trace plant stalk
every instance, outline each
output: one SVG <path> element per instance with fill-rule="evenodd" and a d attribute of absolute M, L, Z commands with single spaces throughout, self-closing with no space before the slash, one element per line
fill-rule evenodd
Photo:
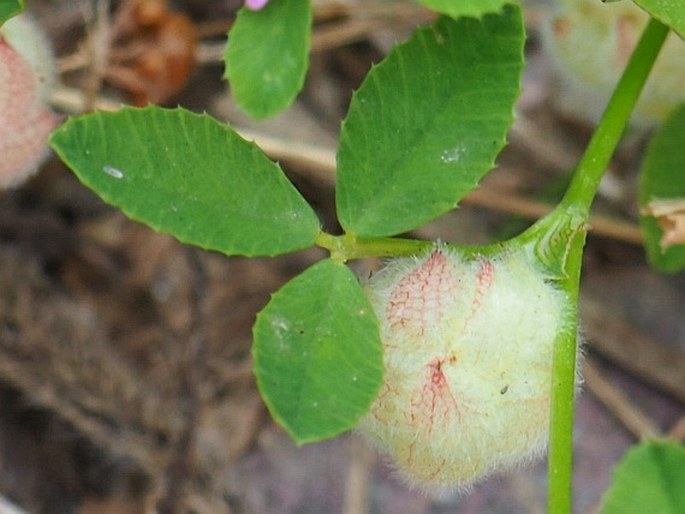
<path fill-rule="evenodd" d="M 340 236 L 335 236 L 322 231 L 317 237 L 316 244 L 330 252 L 332 259 L 340 262 L 367 257 L 394 257 L 410 255 L 414 255 L 434 245 L 432 242 L 412 239 L 396 238 L 361 238 L 348 234 L 344 234 Z"/>
<path fill-rule="evenodd" d="M 652 18 L 645 29 L 612 95 L 596 130 L 576 169 L 571 183 L 562 201 L 556 210 L 565 212 L 573 218 L 587 221 L 592 203 L 604 173 L 628 123 L 638 98 L 669 31 L 669 27 Z M 570 514 L 572 506 L 573 407 L 574 403 L 577 338 L 574 331 L 558 338 L 555 344 L 552 369 L 553 377 L 552 401 L 550 423 L 550 441 L 548 459 L 548 514 Z M 582 234 L 571 243 L 564 268 L 566 275 L 561 285 L 573 298 L 572 306 L 577 304 L 582 252 L 585 238 L 583 227 L 578 227 Z"/>
<path fill-rule="evenodd" d="M 640 94 L 669 31 L 669 27 L 654 19 L 650 19 L 610 99 L 599 123 L 576 169 L 574 176 L 562 201 L 565 205 L 581 206 L 589 213 L 590 207 L 599 186 L 600 181 L 623 134 Z"/>

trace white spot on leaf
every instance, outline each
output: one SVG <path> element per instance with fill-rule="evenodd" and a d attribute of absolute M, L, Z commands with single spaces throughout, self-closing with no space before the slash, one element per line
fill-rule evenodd
<path fill-rule="evenodd" d="M 102 169 L 108 175 L 114 178 L 121 179 L 124 177 L 124 173 L 120 170 L 114 167 L 109 165 L 105 165 Z"/>
<path fill-rule="evenodd" d="M 465 153 L 465 149 L 462 147 L 456 147 L 456 148 L 444 150 L 440 156 L 440 160 L 444 163 L 455 163 L 460 161 L 463 157 Z"/>

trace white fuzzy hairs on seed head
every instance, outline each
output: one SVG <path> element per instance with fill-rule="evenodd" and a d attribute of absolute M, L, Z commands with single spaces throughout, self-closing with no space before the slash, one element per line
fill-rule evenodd
<path fill-rule="evenodd" d="M 504 252 L 495 256 L 468 257 L 439 244 L 425 255 L 394 260 L 370 279 L 365 289 L 379 319 L 384 350 L 385 379 L 380 392 L 367 415 L 359 425 L 359 431 L 394 461 L 399 474 L 410 484 L 424 490 L 466 488 L 476 480 L 496 471 L 526 463 L 540 456 L 546 447 L 549 422 L 552 353 L 554 341 L 569 320 L 566 295 L 552 284 L 543 272 L 530 263 L 523 252 Z"/>

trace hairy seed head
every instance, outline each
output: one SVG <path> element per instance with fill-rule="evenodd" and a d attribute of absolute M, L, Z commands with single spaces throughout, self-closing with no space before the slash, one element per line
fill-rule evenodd
<path fill-rule="evenodd" d="M 559 80 L 558 89 L 553 96 L 558 107 L 568 115 L 593 123 L 597 122 L 649 19 L 649 15 L 633 2 L 602 3 L 596 0 L 557 0 L 555 8 L 547 23 L 543 24 L 543 45 Z M 662 122 L 673 109 L 685 101 L 685 42 L 674 33 L 668 36 L 637 104 L 631 120 L 637 128 L 650 128 Z"/>
<path fill-rule="evenodd" d="M 549 283 L 544 274 L 529 264 L 522 253 L 504 253 L 498 256 L 468 259 L 452 250 L 438 247 L 423 257 L 397 259 L 370 280 L 367 291 L 381 324 L 385 370 L 384 384 L 368 415 L 360 422 L 360 431 L 395 460 L 402 475 L 420 487 L 463 486 L 495 470 L 529 460 L 542 452 L 547 442 L 551 380 L 552 346 L 565 321 L 565 294 Z"/>
<path fill-rule="evenodd" d="M 0 188 L 17 186 L 38 169 L 48 152 L 45 142 L 59 121 L 59 117 L 48 108 L 45 102 L 54 78 L 54 73 L 49 62 L 49 50 L 45 47 L 46 42 L 35 26 L 23 18 L 14 18 L 3 25 L 0 31 L 0 153 L 3 157 L 0 161 Z"/>

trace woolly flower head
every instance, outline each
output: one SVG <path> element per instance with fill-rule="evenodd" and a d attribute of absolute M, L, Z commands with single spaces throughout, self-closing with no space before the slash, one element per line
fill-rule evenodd
<path fill-rule="evenodd" d="M 0 161 L 0 187 L 10 187 L 18 185 L 36 171 L 48 152 L 46 141 L 53 129 L 57 126 L 60 118 L 47 107 L 46 102 L 52 88 L 55 76 L 48 44 L 37 26 L 28 19 L 25 14 L 7 21 L 0 29 L 0 153 L 3 157 Z"/>
<path fill-rule="evenodd" d="M 552 353 L 554 341 L 567 319 L 567 302 L 564 293 L 551 285 L 544 273 L 528 263 L 524 252 L 505 252 L 498 256 L 470 258 L 443 247 L 437 248 L 419 258 L 397 258 L 371 279 L 366 291 L 380 321 L 384 353 L 385 376 L 383 388 L 358 429 L 394 460 L 400 473 L 409 482 L 425 489 L 466 486 L 475 480 L 497 470 L 528 461 L 541 454 L 546 445 L 549 422 Z"/>
<path fill-rule="evenodd" d="M 556 6 L 543 30 L 543 44 L 559 79 L 559 88 L 554 97 L 558 107 L 570 115 L 593 123 L 597 122 L 649 18 L 648 14 L 632 2 L 625 1 L 609 3 L 603 3 L 597 0 L 556 0 Z M 649 128 L 663 121 L 674 108 L 685 101 L 685 42 L 672 32 L 668 37 L 637 104 L 632 121 L 638 127 Z"/>

